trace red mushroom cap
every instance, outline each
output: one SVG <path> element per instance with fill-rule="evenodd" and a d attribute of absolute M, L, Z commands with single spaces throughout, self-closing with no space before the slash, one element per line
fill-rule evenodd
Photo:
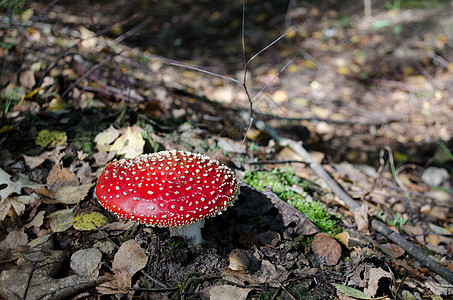
<path fill-rule="evenodd" d="M 156 153 L 143 155 L 131 160 L 122 159 L 108 164 L 98 179 L 96 187 L 96 195 L 103 207 L 122 218 L 133 220 L 139 223 L 162 227 L 174 227 L 187 225 L 218 214 L 234 202 L 239 192 L 239 185 L 232 171 L 218 161 L 202 155 L 181 151 L 171 150 Z"/>

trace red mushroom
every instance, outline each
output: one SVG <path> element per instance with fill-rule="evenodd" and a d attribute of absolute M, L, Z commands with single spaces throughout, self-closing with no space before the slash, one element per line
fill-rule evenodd
<path fill-rule="evenodd" d="M 204 219 L 219 214 L 234 202 L 239 192 L 239 185 L 232 171 L 218 161 L 202 155 L 181 151 L 172 150 L 143 155 L 131 160 L 121 159 L 108 164 L 98 179 L 96 187 L 96 195 L 103 207 L 122 218 L 131 220 L 148 225 L 162 227 L 170 227 L 171 235 L 181 235 L 194 244 L 198 244 L 202 241 L 200 228 L 204 226 Z"/>

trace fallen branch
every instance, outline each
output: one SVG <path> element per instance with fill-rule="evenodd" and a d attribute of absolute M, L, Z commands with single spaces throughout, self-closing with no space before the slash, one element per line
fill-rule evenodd
<path fill-rule="evenodd" d="M 433 271 L 445 279 L 450 283 L 453 284 L 453 272 L 438 262 L 425 255 L 424 252 L 401 236 L 401 235 L 387 227 L 386 225 L 379 221 L 373 220 L 371 223 L 371 227 L 375 230 L 382 234 L 395 243 L 401 247 L 408 253 L 419 261 L 423 265 L 429 269 Z"/>

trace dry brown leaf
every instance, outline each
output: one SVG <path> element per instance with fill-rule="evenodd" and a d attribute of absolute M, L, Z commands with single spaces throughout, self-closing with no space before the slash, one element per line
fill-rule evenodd
<path fill-rule="evenodd" d="M 0 250 L 6 251 L 11 249 L 15 249 L 21 246 L 27 245 L 28 241 L 28 237 L 26 233 L 24 233 L 24 229 L 19 230 L 13 230 L 8 234 L 4 240 L 0 241 Z"/>
<path fill-rule="evenodd" d="M 25 71 L 20 73 L 19 77 L 20 85 L 26 89 L 31 89 L 36 83 L 33 70 L 27 70 Z"/>
<path fill-rule="evenodd" d="M 57 202 L 65 204 L 77 204 L 86 197 L 92 185 L 93 184 L 83 184 L 85 185 L 75 186 L 65 186 L 58 190 L 55 195 Z"/>
<path fill-rule="evenodd" d="M 31 169 L 35 168 L 43 163 L 46 159 L 45 157 L 39 156 L 31 156 L 23 155 L 25 162 L 25 164 L 31 168 Z"/>
<path fill-rule="evenodd" d="M 67 169 L 61 169 L 56 163 L 52 168 L 47 178 L 47 188 L 52 191 L 56 192 L 60 189 L 66 186 L 78 186 L 79 182 L 77 176 L 73 173 L 71 172 Z"/>
<path fill-rule="evenodd" d="M 128 240 L 122 244 L 115 256 L 112 266 L 114 270 L 120 270 L 124 269 L 132 276 L 138 271 L 145 267 L 149 257 L 145 253 L 144 249 L 142 249 L 136 241 L 132 240 Z"/>
<path fill-rule="evenodd" d="M 315 255 L 319 262 L 326 265 L 331 266 L 336 265 L 341 257 L 341 247 L 337 241 L 327 233 L 320 233 L 316 234 L 312 243 L 312 248 Z"/>
<path fill-rule="evenodd" d="M 427 243 L 433 246 L 438 246 L 440 243 L 440 236 L 437 234 L 428 234 L 425 239 Z"/>
<path fill-rule="evenodd" d="M 93 155 L 93 159 L 94 157 L 97 166 L 101 166 L 103 167 L 116 156 L 116 151 L 112 151 L 110 152 L 98 152 L 94 154 Z"/>
<path fill-rule="evenodd" d="M 98 277 L 99 275 L 99 270 L 102 264 L 102 253 L 98 249 L 92 248 L 87 248 L 89 249 L 84 249 L 76 251 L 71 257 L 70 267 L 74 271 L 79 275 L 83 276 Z"/>
<path fill-rule="evenodd" d="M 405 253 L 405 250 L 399 246 L 395 244 L 391 243 L 387 243 L 385 244 L 381 244 L 379 247 L 387 254 L 394 258 L 397 258 L 401 256 Z"/>

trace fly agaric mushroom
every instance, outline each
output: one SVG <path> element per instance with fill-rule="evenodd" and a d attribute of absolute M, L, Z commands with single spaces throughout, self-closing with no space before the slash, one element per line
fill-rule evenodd
<path fill-rule="evenodd" d="M 189 152 L 172 150 L 143 155 L 131 160 L 122 159 L 113 161 L 107 165 L 98 179 L 96 186 L 96 196 L 103 207 L 124 219 L 132 220 L 142 224 L 160 227 L 169 227 L 172 236 L 179 235 L 196 245 L 202 241 L 201 232 L 205 219 L 219 214 L 235 201 L 239 192 L 239 185 L 232 171 L 218 161 L 203 155 Z"/>

